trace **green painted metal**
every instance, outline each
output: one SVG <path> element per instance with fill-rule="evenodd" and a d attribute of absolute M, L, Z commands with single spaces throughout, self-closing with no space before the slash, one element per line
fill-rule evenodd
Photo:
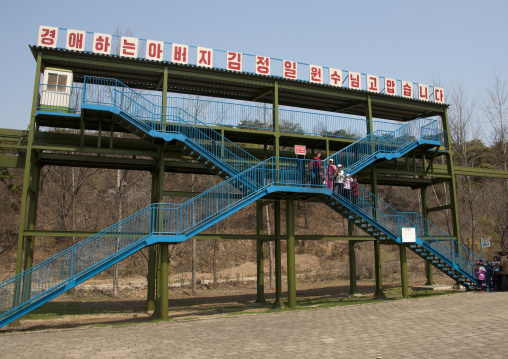
<path fill-rule="evenodd" d="M 32 165 L 31 169 L 32 173 L 31 176 L 32 180 L 29 189 L 30 194 L 30 198 L 28 212 L 28 217 L 27 221 L 29 230 L 34 230 L 36 222 L 38 202 L 40 173 L 41 169 L 40 165 L 35 161 Z M 25 253 L 23 270 L 26 270 L 32 267 L 33 263 L 34 236 L 26 236 L 25 241 Z"/>
<path fill-rule="evenodd" d="M 353 295 L 357 294 L 357 280 L 356 257 L 356 252 L 355 247 L 356 241 L 351 240 L 348 241 L 349 251 L 349 258 L 350 280 L 350 288 L 348 294 Z M 348 220 L 348 234 L 352 237 L 354 233 L 354 223 L 350 220 Z"/>
<path fill-rule="evenodd" d="M 451 152 L 450 151 L 445 154 L 446 158 L 447 166 L 448 173 L 451 177 L 449 181 L 449 191 L 450 199 L 453 234 L 460 242 L 460 233 L 458 213 L 458 209 L 456 193 L 456 185 L 455 180 L 453 160 Z M 451 145 L 451 140 L 449 131 L 449 127 L 448 118 L 446 109 L 441 117 L 442 118 L 443 128 L 446 132 L 447 136 L 447 143 Z"/>
<path fill-rule="evenodd" d="M 24 173 L 22 193 L 20 215 L 17 250 L 16 271 L 15 270 L 16 275 L 22 271 L 23 257 L 24 232 L 26 223 L 27 200 L 28 200 L 30 181 L 32 158 L 32 148 L 34 141 L 36 128 L 35 127 L 35 119 L 38 100 L 40 78 L 41 74 L 42 58 L 42 54 L 38 53 L 33 93 L 31 114 L 29 128 L 29 134 L 28 139 Z"/>
<path fill-rule="evenodd" d="M 256 242 L 257 283 L 257 294 L 255 302 L 258 303 L 266 303 L 264 295 L 264 256 L 263 249 L 264 241 L 257 239 Z M 263 213 L 262 211 L 263 207 L 261 201 L 256 201 L 256 234 L 259 236 L 263 235 Z"/>
<path fill-rule="evenodd" d="M 421 190 L 421 196 L 422 216 L 427 220 L 429 220 L 428 202 L 427 197 L 427 187 L 422 187 Z M 428 261 L 426 261 L 425 264 L 426 280 L 427 278 L 426 285 L 432 285 L 434 284 L 433 277 L 433 268 L 432 264 Z"/>
<path fill-rule="evenodd" d="M 375 268 L 375 287 L 376 285 L 375 291 L 375 295 L 374 295 L 376 299 L 382 299 L 386 298 L 386 297 L 383 291 L 382 278 L 381 252 L 381 246 L 379 241 L 374 241 L 374 246 Z"/>
<path fill-rule="evenodd" d="M 168 311 L 169 302 L 168 293 L 168 243 L 160 243 L 161 253 L 161 278 L 160 283 L 161 289 L 160 312 L 160 319 L 164 321 L 169 320 Z"/>
<path fill-rule="evenodd" d="M 399 244 L 400 264 L 401 278 L 402 296 L 404 299 L 408 299 L 409 297 L 408 277 L 407 268 L 406 245 L 405 244 Z"/>
<path fill-rule="evenodd" d="M 288 294 L 288 307 L 292 309 L 296 308 L 296 281 L 295 258 L 295 247 L 294 224 L 294 200 L 292 196 L 286 196 L 286 214 L 287 236 L 287 272 Z"/>
<path fill-rule="evenodd" d="M 147 311 L 155 311 L 156 279 L 156 244 L 153 245 L 149 246 L 148 264 L 147 283 Z M 152 172 L 151 197 L 151 203 L 160 203 L 158 194 L 159 186 L 159 170 L 155 167 Z"/>
<path fill-rule="evenodd" d="M 274 211 L 275 216 L 274 220 L 275 238 L 275 282 L 276 286 L 275 292 L 276 298 L 273 306 L 276 308 L 283 308 L 284 304 L 282 298 L 282 271 L 281 248 L 281 207 L 280 200 L 276 200 L 274 204 Z"/>

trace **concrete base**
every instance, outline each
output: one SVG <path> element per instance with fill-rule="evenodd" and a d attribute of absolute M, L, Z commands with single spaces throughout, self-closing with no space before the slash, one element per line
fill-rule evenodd
<path fill-rule="evenodd" d="M 362 297 L 366 295 L 358 293 L 350 294 L 349 293 L 338 297 L 340 299 L 346 297 Z"/>
<path fill-rule="evenodd" d="M 416 286 L 412 287 L 412 290 L 425 290 L 440 291 L 455 290 L 460 291 L 465 290 L 465 287 L 461 286 L 453 285 L 424 285 L 420 286 Z"/>

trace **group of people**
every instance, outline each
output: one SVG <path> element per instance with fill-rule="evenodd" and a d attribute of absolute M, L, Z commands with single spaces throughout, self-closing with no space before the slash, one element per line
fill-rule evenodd
<path fill-rule="evenodd" d="M 321 179 L 326 187 L 349 199 L 355 203 L 357 203 L 359 193 L 358 178 L 356 175 L 352 176 L 349 174 L 344 174 L 344 172 L 341 164 L 335 165 L 334 160 L 330 158 L 323 172 L 321 157 L 321 153 L 318 153 L 313 159 L 309 167 L 315 184 L 321 184 Z"/>
<path fill-rule="evenodd" d="M 499 252 L 499 256 L 494 256 L 492 261 L 488 261 L 484 262 L 480 260 L 476 262 L 474 270 L 477 281 L 477 289 L 483 291 L 508 291 L 508 253 L 504 252 Z"/>

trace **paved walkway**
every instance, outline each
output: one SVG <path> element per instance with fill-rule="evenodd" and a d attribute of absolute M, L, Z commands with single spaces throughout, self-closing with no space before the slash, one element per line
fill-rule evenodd
<path fill-rule="evenodd" d="M 7 358 L 189 358 L 376 358 L 506 358 L 508 325 L 508 293 L 463 293 L 453 295 L 313 310 L 243 316 L 183 322 L 171 322 L 167 323 L 24 333 L 12 333 L 0 335 L 0 357 Z"/>

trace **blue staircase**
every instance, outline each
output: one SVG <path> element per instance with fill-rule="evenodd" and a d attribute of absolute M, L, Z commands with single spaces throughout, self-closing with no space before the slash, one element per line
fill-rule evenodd
<path fill-rule="evenodd" d="M 321 184 L 321 178 L 309 179 L 305 172 L 311 161 L 276 157 L 260 162 L 241 148 L 223 138 L 220 134 L 179 109 L 158 107 L 141 95 L 112 79 L 86 78 L 82 110 L 109 111 L 124 125 L 148 140 L 176 141 L 186 146 L 225 174 L 224 181 L 182 204 L 153 204 L 110 227 L 0 284 L 0 327 L 20 317 L 148 245 L 161 242 L 179 243 L 184 241 L 259 199 L 274 193 L 308 193 L 319 197 L 323 202 L 379 240 L 401 242 L 401 232 L 403 227 L 416 227 L 418 241 L 410 246 L 412 250 L 464 285 L 471 287 L 475 284 L 473 269 L 476 257 L 463 246 L 416 213 L 399 213 L 361 186 L 359 197 L 347 197 L 332 191 Z M 402 156 L 419 146 L 437 147 L 443 144 L 443 132 L 433 123 L 426 120 L 415 120 L 394 131 L 377 132 L 363 138 L 331 156 L 338 163 L 343 163 L 347 173 L 354 173 L 376 162 Z"/>

